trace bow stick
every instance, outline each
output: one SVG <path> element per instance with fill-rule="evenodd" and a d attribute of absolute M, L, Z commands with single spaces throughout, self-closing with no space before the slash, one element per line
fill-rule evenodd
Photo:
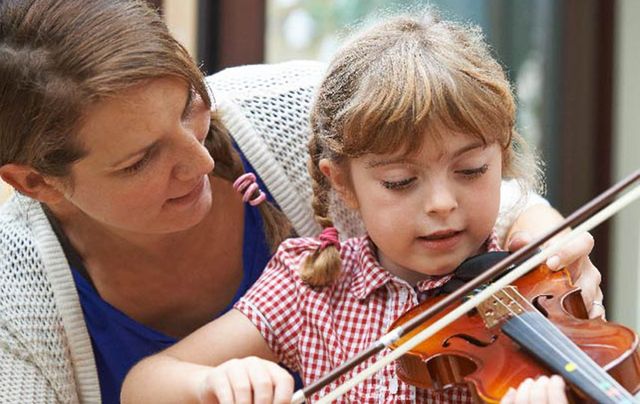
<path fill-rule="evenodd" d="M 553 255 L 565 244 L 577 238 L 580 234 L 593 228 L 635 200 L 640 197 L 640 187 L 637 187 L 612 203 L 610 202 L 620 193 L 640 179 L 640 169 L 633 173 L 604 192 L 576 211 L 557 226 L 533 242 L 517 251 L 498 263 L 476 278 L 468 282 L 433 306 L 411 320 L 383 336 L 369 347 L 315 382 L 294 394 L 292 398 L 292 404 L 304 403 L 306 399 L 356 366 L 382 350 L 426 321 L 466 295 L 480 285 L 495 278 L 513 265 L 519 266 L 449 313 L 361 372 L 354 376 L 318 401 L 318 403 L 328 403 L 338 398 L 359 383 L 401 356 L 476 306 L 496 292 L 539 265 L 547 258 Z M 536 254 L 538 247 L 567 228 L 579 223 L 583 223 L 570 232 L 562 236 L 550 246 Z"/>

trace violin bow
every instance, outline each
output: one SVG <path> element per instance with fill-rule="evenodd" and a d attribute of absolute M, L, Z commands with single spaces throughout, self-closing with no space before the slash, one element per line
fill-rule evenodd
<path fill-rule="evenodd" d="M 561 223 L 531 243 L 518 250 L 493 266 L 417 316 L 386 334 L 360 353 L 346 361 L 335 369 L 304 388 L 295 392 L 292 398 L 292 404 L 304 403 L 306 399 L 334 381 L 347 372 L 387 347 L 431 318 L 470 293 L 479 286 L 492 280 L 514 265 L 516 267 L 465 302 L 393 350 L 366 369 L 355 375 L 332 391 L 319 399 L 317 403 L 328 403 L 340 397 L 355 386 L 430 337 L 478 305 L 498 291 L 525 274 L 559 251 L 561 247 L 575 239 L 583 233 L 595 227 L 640 197 L 640 187 L 636 187 L 613 202 L 617 196 L 640 179 L 640 168 L 599 195 L 573 213 Z M 578 225 L 575 229 L 559 237 L 553 244 L 538 252 L 538 248 L 565 229 Z"/>

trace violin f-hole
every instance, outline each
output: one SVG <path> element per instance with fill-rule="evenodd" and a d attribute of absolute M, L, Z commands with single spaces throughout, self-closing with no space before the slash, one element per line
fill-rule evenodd
<path fill-rule="evenodd" d="M 442 346 L 446 348 L 451 345 L 450 340 L 459 338 L 464 340 L 468 343 L 472 344 L 479 347 L 486 347 L 492 344 L 497 340 L 498 336 L 493 334 L 490 341 L 482 341 L 470 335 L 464 334 L 456 334 L 449 337 L 443 341 Z"/>
<path fill-rule="evenodd" d="M 534 297 L 531 302 L 534 307 L 544 316 L 547 318 L 549 317 L 549 313 L 548 312 L 542 304 L 541 305 L 540 299 L 544 298 L 545 300 L 549 300 L 553 299 L 554 295 L 540 295 L 535 297 Z"/>
<path fill-rule="evenodd" d="M 587 308 L 585 307 L 583 298 L 580 289 L 575 289 L 569 293 L 564 296 L 562 300 L 562 307 L 566 312 L 579 319 L 587 320 L 589 319 L 588 312 Z"/>

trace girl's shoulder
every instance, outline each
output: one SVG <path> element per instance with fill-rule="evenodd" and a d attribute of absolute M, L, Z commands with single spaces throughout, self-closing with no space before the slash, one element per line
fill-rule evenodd
<path fill-rule="evenodd" d="M 321 241 L 316 237 L 299 237 L 295 238 L 290 238 L 283 241 L 278 248 L 274 256 L 281 255 L 287 255 L 291 256 L 302 255 L 307 255 L 316 251 L 321 246 Z M 367 237 L 354 237 L 340 241 L 340 247 L 341 255 L 343 255 L 355 252 L 367 247 Z"/>
<path fill-rule="evenodd" d="M 286 267 L 295 267 L 310 255 L 317 251 L 321 244 L 320 240 L 314 237 L 299 237 L 295 238 L 290 238 L 283 241 L 277 249 L 272 258 L 272 262 L 277 262 L 281 261 L 287 264 Z"/>
<path fill-rule="evenodd" d="M 298 281 L 300 269 L 306 259 L 320 249 L 321 241 L 315 237 L 300 237 L 287 239 L 281 243 L 268 266 L 278 271 L 286 271 Z M 358 263 L 363 260 L 361 258 L 370 256 L 370 247 L 367 236 L 351 238 L 341 241 L 340 245 L 341 269 L 343 276 L 360 269 Z"/>

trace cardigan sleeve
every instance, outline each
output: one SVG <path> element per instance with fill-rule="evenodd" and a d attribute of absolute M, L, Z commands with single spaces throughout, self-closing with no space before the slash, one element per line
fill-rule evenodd
<path fill-rule="evenodd" d="M 84 322 L 74 286 L 66 260 L 39 204 L 22 195 L 16 195 L 0 208 L 0 402 L 60 402 L 64 403 L 91 402 L 101 402 L 90 339 L 84 328 Z"/>
<path fill-rule="evenodd" d="M 527 209 L 532 206 L 541 204 L 546 205 L 550 205 L 547 200 L 533 191 L 526 191 L 522 189 L 516 180 L 503 180 L 501 186 L 501 200 L 498 217 L 494 229 L 500 245 L 504 246 L 508 232 L 518 217 Z"/>

